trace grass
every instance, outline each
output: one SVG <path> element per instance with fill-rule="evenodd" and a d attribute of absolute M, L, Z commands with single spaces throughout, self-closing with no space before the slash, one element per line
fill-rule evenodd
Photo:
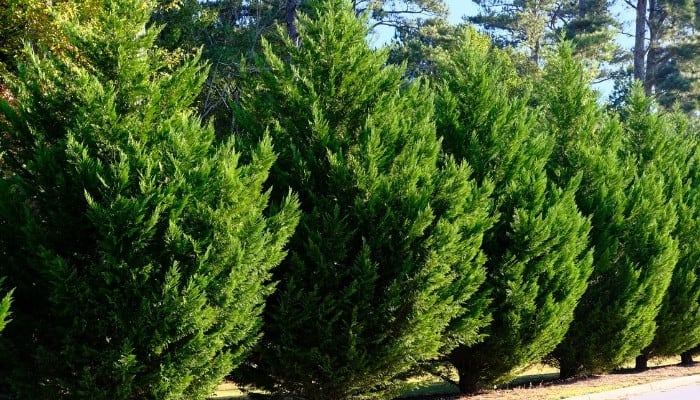
<path fill-rule="evenodd" d="M 519 390 L 535 388 L 543 386 L 558 379 L 558 369 L 542 364 L 536 364 L 524 370 L 512 381 L 495 389 L 499 391 L 512 389 Z M 583 386 L 579 384 L 582 379 L 574 379 L 556 385 L 556 389 L 552 390 L 543 397 L 539 396 L 531 398 L 531 400 L 545 399 L 550 400 L 562 399 L 575 396 L 611 390 L 635 384 L 634 382 L 625 384 L 601 382 L 597 385 L 592 384 Z M 444 395 L 451 396 L 460 394 L 457 387 L 449 383 L 428 375 L 420 378 L 414 379 L 409 382 L 410 389 L 401 396 L 402 399 L 421 398 Z M 241 391 L 232 382 L 220 386 L 218 392 L 210 399 L 223 400 L 252 400 Z M 673 365 L 679 362 L 679 357 L 651 359 L 648 364 L 650 368 Z M 622 365 L 618 372 L 630 372 L 634 367 L 634 360 Z"/>

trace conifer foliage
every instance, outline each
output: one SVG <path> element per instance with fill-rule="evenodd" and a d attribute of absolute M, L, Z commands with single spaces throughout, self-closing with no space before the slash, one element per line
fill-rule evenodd
<path fill-rule="evenodd" d="M 673 234 L 679 245 L 679 257 L 669 286 L 656 319 L 656 329 L 653 342 L 637 357 L 637 368 L 646 368 L 647 359 L 654 356 L 672 356 L 680 354 L 696 346 L 700 341 L 700 243 L 697 239 L 697 234 L 700 229 L 700 199 L 698 195 L 699 176 L 697 139 L 686 116 L 659 111 L 652 99 L 645 96 L 642 86 L 638 84 L 633 87 L 623 114 L 629 137 L 633 143 L 633 153 L 640 164 L 655 163 L 664 176 L 666 184 L 666 195 L 675 208 L 678 218 Z"/>
<path fill-rule="evenodd" d="M 61 57 L 27 52 L 27 58 L 10 86 L 15 98 L 11 104 L 0 102 L 0 134 L 4 150 L 0 188 L 0 245 L 4 260 L 0 269 L 13 291 L 13 320 L 0 335 L 0 392 L 33 399 L 87 398 L 94 399 L 203 399 L 242 358 L 259 336 L 263 301 L 271 291 L 270 270 L 284 258 L 283 248 L 299 217 L 293 197 L 282 199 L 275 211 L 268 211 L 268 194 L 261 189 L 275 157 L 269 139 L 256 147 L 248 164 L 241 164 L 231 142 L 214 145 L 214 131 L 194 116 L 190 107 L 202 84 L 205 71 L 196 57 L 171 71 L 163 68 L 162 53 L 152 45 L 159 30 L 145 28 L 153 4 L 136 0 L 106 0 L 94 19 L 78 21 L 67 18 L 64 25 L 74 53 Z"/>
<path fill-rule="evenodd" d="M 9 321 L 8 320 L 10 312 L 9 311 L 11 300 L 11 293 L 7 293 L 0 301 L 0 332 L 2 331 Z M 0 284 L 2 283 L 2 279 L 0 279 Z"/>
<path fill-rule="evenodd" d="M 665 181 L 657 158 L 642 164 L 634 154 L 634 136 L 643 132 L 625 131 L 618 120 L 603 115 L 589 86 L 580 63 L 574 60 L 570 46 L 561 45 L 558 54 L 548 61 L 540 98 L 546 105 L 543 122 L 557 139 L 549 168 L 554 180 L 567 180 L 579 173 L 583 174 L 581 188 L 576 196 L 580 210 L 592 218 L 592 244 L 594 248 L 594 269 L 587 289 L 576 309 L 574 320 L 566 337 L 553 354 L 560 367 L 562 377 L 608 371 L 637 356 L 653 339 L 656 325 L 654 321 L 678 256 L 677 244 L 671 234 L 676 224 L 675 207 L 666 196 Z"/>
<path fill-rule="evenodd" d="M 459 159 L 467 160 L 473 167 L 477 181 L 491 180 L 494 184 L 493 196 L 497 221 L 484 237 L 487 277 L 483 290 L 492 296 L 491 313 L 494 320 L 487 329 L 484 341 L 472 346 L 461 345 L 451 353 L 449 359 L 458 370 L 460 390 L 464 392 L 475 392 L 505 382 L 521 369 L 539 360 L 552 351 L 563 338 L 573 317 L 574 308 L 586 288 L 592 260 L 588 242 L 590 223 L 578 210 L 574 198 L 578 181 L 563 182 L 563 189 L 557 188 L 548 179 L 546 165 L 552 149 L 552 139 L 544 130 L 537 130 L 536 109 L 529 106 L 530 99 L 525 82 L 519 82 L 515 70 L 505 53 L 492 48 L 489 40 L 470 29 L 464 31 L 458 49 L 440 64 L 440 74 L 445 80 L 437 102 L 438 133 L 444 137 L 445 151 Z"/>
<path fill-rule="evenodd" d="M 249 71 L 237 120 L 249 132 L 259 132 L 267 126 L 280 153 L 269 179 L 275 188 L 291 186 L 298 193 L 303 213 L 299 228 L 290 243 L 290 255 L 275 273 L 280 285 L 266 308 L 265 333 L 244 377 L 274 392 L 291 394 L 310 399 L 346 399 L 360 394 L 387 398 L 395 377 L 455 343 L 472 343 L 479 339 L 479 329 L 487 322 L 483 298 L 474 295 L 485 276 L 480 248 L 483 232 L 489 225 L 487 190 L 476 186 L 466 165 L 447 158 L 439 168 L 440 146 L 434 130 L 432 94 L 420 81 L 405 85 L 402 68 L 385 67 L 387 52 L 370 50 L 365 40 L 366 27 L 356 18 L 348 1 L 332 0 L 314 4 L 315 14 L 300 19 L 300 47 L 286 39 L 286 50 L 278 55 L 265 45 L 265 60 Z M 448 335 L 443 335 L 452 321 Z"/>

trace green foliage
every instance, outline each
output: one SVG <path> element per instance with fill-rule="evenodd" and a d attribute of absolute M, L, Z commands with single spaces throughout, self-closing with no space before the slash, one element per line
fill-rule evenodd
<path fill-rule="evenodd" d="M 644 10 L 646 21 L 644 35 L 640 40 L 644 40 L 644 72 L 635 76 L 642 77 L 647 95 L 654 95 L 660 105 L 670 110 L 677 103 L 683 111 L 691 113 L 700 109 L 700 78 L 697 72 L 700 50 L 700 3 L 693 0 L 656 0 L 650 10 Z"/>
<path fill-rule="evenodd" d="M 12 292 L 6 294 L 5 297 L 0 300 L 0 332 L 2 331 L 9 321 L 10 312 L 9 310 L 11 302 L 11 298 Z M 0 279 L 0 283 L 1 285 L 4 279 Z"/>
<path fill-rule="evenodd" d="M 447 18 L 448 12 L 448 8 L 444 0 L 353 0 L 352 3 L 356 16 L 366 15 L 369 18 L 370 30 L 382 25 L 394 29 L 395 33 L 397 37 L 405 36 L 411 32 L 415 32 L 423 25 L 425 21 L 443 21 Z M 313 1 L 304 1 L 308 3 L 313 3 Z"/>
<path fill-rule="evenodd" d="M 479 14 L 470 18 L 469 21 L 479 26 L 495 40 L 501 47 L 510 46 L 526 54 L 535 65 L 539 65 L 547 50 L 563 39 L 570 41 L 576 54 L 583 59 L 592 75 L 608 73 L 600 68 L 600 64 L 623 61 L 625 54 L 615 40 L 621 25 L 612 14 L 611 2 L 607 0 L 564 1 L 560 0 L 514 0 L 510 1 L 492 0 L 473 0 L 479 7 Z"/>
<path fill-rule="evenodd" d="M 478 187 L 470 177 L 469 167 L 450 158 L 441 160 L 433 119 L 433 94 L 420 82 L 404 83 L 404 69 L 386 65 L 387 52 L 371 50 L 365 40 L 367 28 L 355 17 L 348 1 L 332 0 L 317 5 L 311 17 L 301 17 L 299 29 L 302 40 L 299 48 L 289 39 L 282 55 L 265 46 L 265 60 L 248 70 L 237 119 L 246 132 L 262 132 L 268 127 L 280 154 L 271 174 L 273 198 L 281 194 L 278 188 L 290 186 L 299 194 L 303 211 L 300 226 L 290 244 L 290 255 L 274 273 L 280 285 L 266 309 L 265 333 L 255 355 L 241 374 L 243 379 L 275 392 L 313 399 L 342 399 L 362 396 L 390 398 L 397 376 L 459 343 L 471 344 L 480 339 L 480 328 L 486 324 L 485 297 L 475 294 L 484 277 L 480 247 L 483 233 L 492 222 L 488 215 L 488 186 Z"/>
<path fill-rule="evenodd" d="M 635 154 L 636 140 L 647 133 L 631 127 L 624 128 L 615 119 L 602 115 L 594 94 L 583 77 L 582 66 L 573 59 L 571 47 L 565 45 L 560 47 L 558 56 L 549 60 L 540 97 L 546 104 L 543 121 L 554 134 L 557 141 L 549 175 L 561 180 L 582 173 L 582 184 L 577 196 L 577 202 L 581 210 L 592 217 L 591 241 L 594 247 L 594 268 L 588 288 L 576 309 L 574 320 L 566 337 L 552 355 L 561 368 L 562 377 L 607 371 L 638 355 L 653 339 L 656 325 L 654 321 L 678 256 L 677 242 L 671 236 L 676 224 L 676 211 L 666 194 L 666 180 L 661 170 L 663 162 L 660 154 L 656 154 L 645 162 Z"/>
<path fill-rule="evenodd" d="M 419 22 L 415 29 L 408 31 L 398 31 L 396 40 L 391 44 L 389 63 L 399 65 L 406 62 L 406 74 L 409 79 L 413 79 L 423 76 L 431 76 L 437 74 L 436 61 L 443 53 L 456 50 L 455 46 L 459 41 L 459 28 L 443 19 L 434 18 Z"/>
<path fill-rule="evenodd" d="M 94 399 L 204 399 L 230 370 L 239 363 L 259 337 L 265 298 L 272 292 L 270 269 L 284 258 L 283 248 L 298 219 L 293 199 L 284 198 L 274 210 L 268 210 L 268 194 L 261 189 L 275 158 L 269 139 L 256 147 L 248 164 L 241 164 L 231 141 L 215 147 L 213 129 L 194 116 L 191 105 L 201 87 L 206 69 L 194 58 L 173 69 L 166 69 L 162 53 L 152 45 L 159 30 L 144 28 L 152 10 L 150 3 L 136 0 L 106 0 L 94 18 L 65 21 L 65 32 L 74 51 L 64 57 L 42 56 L 27 50 L 27 61 L 19 66 L 17 78 L 10 81 L 14 102 L 0 102 L 0 135 L 4 152 L 0 185 L 0 250 L 5 258 L 0 269 L 13 291 L 13 319 L 0 338 L 0 392 L 33 399 L 89 398 Z"/>
<path fill-rule="evenodd" d="M 216 131 L 224 137 L 231 131 L 233 118 L 227 101 L 238 96 L 239 89 L 236 83 L 240 74 L 240 65 L 243 60 L 249 62 L 261 53 L 261 39 L 263 35 L 275 50 L 283 48 L 282 38 L 275 34 L 280 27 L 287 27 L 296 12 L 304 12 L 314 5 L 312 0 L 158 0 L 159 5 L 152 16 L 152 22 L 164 26 L 157 44 L 173 52 L 175 60 L 201 47 L 203 59 L 211 64 L 210 76 L 198 101 L 198 105 L 203 118 L 215 117 Z M 366 16 L 365 22 L 373 29 L 381 25 L 395 30 L 397 35 L 405 35 L 418 29 L 422 25 L 424 18 L 443 20 L 448 12 L 443 0 L 395 0 L 389 1 L 353 0 L 355 17 Z M 289 11 L 290 6 L 296 11 Z"/>
<path fill-rule="evenodd" d="M 566 22 L 558 29 L 558 33 L 571 42 L 576 53 L 585 59 L 594 63 L 609 62 L 619 62 L 623 56 L 623 51 L 615 40 L 621 26 L 621 22 L 616 20 L 612 12 L 610 0 L 586 0 L 575 2 L 565 3 L 565 8 L 558 11 L 563 14 L 563 18 Z"/>
<path fill-rule="evenodd" d="M 653 342 L 641 353 L 644 357 L 677 355 L 695 347 L 700 341 L 700 244 L 697 239 L 697 233 L 700 228 L 700 199 L 698 195 L 699 174 L 698 167 L 698 141 L 692 126 L 684 115 L 661 112 L 650 98 L 645 97 L 641 86 L 638 82 L 633 88 L 624 111 L 626 126 L 634 140 L 636 157 L 643 163 L 655 162 L 664 174 L 667 195 L 674 206 L 678 215 L 678 221 L 673 233 L 679 245 L 679 258 L 656 320 L 657 328 Z"/>
<path fill-rule="evenodd" d="M 445 80 L 437 102 L 438 132 L 444 137 L 445 151 L 459 159 L 464 159 L 473 166 L 477 180 L 493 180 L 495 188 L 492 195 L 498 220 L 485 234 L 483 247 L 487 256 L 487 278 L 483 290 L 492 296 L 491 312 L 494 322 L 485 330 L 486 338 L 474 346 L 460 345 L 448 358 L 458 371 L 460 389 L 464 392 L 476 392 L 507 381 L 521 369 L 539 360 L 552 351 L 563 338 L 573 317 L 574 308 L 585 289 L 591 270 L 592 255 L 588 248 L 589 221 L 578 212 L 574 197 L 578 182 L 565 182 L 565 189 L 558 188 L 549 182 L 546 167 L 553 145 L 552 138 L 536 127 L 537 108 L 531 108 L 529 95 L 506 54 L 490 47 L 490 40 L 470 29 L 464 31 L 457 50 L 440 64 L 440 74 Z"/>
<path fill-rule="evenodd" d="M 154 10 L 149 23 L 163 27 L 156 43 L 161 47 L 169 50 L 170 55 L 167 61 L 172 64 L 201 50 L 202 57 L 210 66 L 208 78 L 197 100 L 197 106 L 202 117 L 214 121 L 217 137 L 228 137 L 232 129 L 232 111 L 227 101 L 239 95 L 237 81 L 240 73 L 241 61 L 250 60 L 260 52 L 260 40 L 263 33 L 279 47 L 279 38 L 270 35 L 284 18 L 285 0 L 253 0 L 249 1 L 235 0 L 218 0 L 205 2 L 197 0 L 158 0 L 158 6 Z"/>
<path fill-rule="evenodd" d="M 613 59 L 620 48 L 613 42 L 619 24 L 611 14 L 608 1 L 603 0 L 581 1 L 541 0 L 518 0 L 508 1 L 486 0 L 473 0 L 479 7 L 479 14 L 468 19 L 473 23 L 482 26 L 487 33 L 493 37 L 496 43 L 502 46 L 512 46 L 519 49 L 524 49 L 534 62 L 539 63 L 544 49 L 564 38 L 571 41 L 577 54 L 596 63 Z"/>

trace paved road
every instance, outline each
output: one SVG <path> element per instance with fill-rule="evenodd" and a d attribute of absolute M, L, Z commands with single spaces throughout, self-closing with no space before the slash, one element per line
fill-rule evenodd
<path fill-rule="evenodd" d="M 700 375 L 691 375 L 689 376 L 668 379 L 660 381 L 603 392 L 589 394 L 569 398 L 568 400 L 700 400 Z"/>
<path fill-rule="evenodd" d="M 700 400 L 700 385 L 694 385 L 690 386 L 686 386 L 672 389 L 667 389 L 662 391 L 651 393 L 635 395 L 631 395 L 626 398 L 629 400 Z"/>

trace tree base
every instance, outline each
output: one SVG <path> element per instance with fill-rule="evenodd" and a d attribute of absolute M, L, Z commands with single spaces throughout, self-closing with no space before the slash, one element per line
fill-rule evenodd
<path fill-rule="evenodd" d="M 644 355 L 641 355 L 635 358 L 635 370 L 640 371 L 644 371 L 648 369 L 648 357 Z"/>
<path fill-rule="evenodd" d="M 685 366 L 689 366 L 694 364 L 693 356 L 691 352 L 690 351 L 686 351 L 681 354 L 681 365 Z"/>

